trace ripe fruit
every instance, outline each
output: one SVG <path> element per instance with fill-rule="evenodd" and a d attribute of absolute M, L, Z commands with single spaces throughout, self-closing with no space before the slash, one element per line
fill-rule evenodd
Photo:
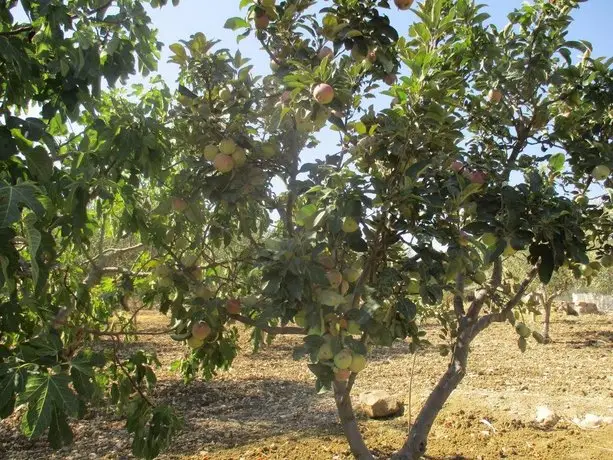
<path fill-rule="evenodd" d="M 331 346 L 329 343 L 324 343 L 320 348 L 318 352 L 318 361 L 322 361 L 331 360 L 334 356 Z"/>
<path fill-rule="evenodd" d="M 474 274 L 474 279 L 478 284 L 482 284 L 486 282 L 486 275 L 483 271 L 479 271 Z"/>
<path fill-rule="evenodd" d="M 238 167 L 242 167 L 246 162 L 247 158 L 246 153 L 244 149 L 240 147 L 237 147 L 235 151 L 233 152 L 232 157 L 235 166 Z"/>
<path fill-rule="evenodd" d="M 172 199 L 172 203 L 171 204 L 173 211 L 178 212 L 182 212 L 186 210 L 188 206 L 188 203 L 184 200 L 176 197 Z"/>
<path fill-rule="evenodd" d="M 214 166 L 219 172 L 223 173 L 227 173 L 231 171 L 234 167 L 234 161 L 231 156 L 226 154 L 220 153 L 215 157 L 214 162 Z"/>
<path fill-rule="evenodd" d="M 598 165 L 593 169 L 592 173 L 592 177 L 597 181 L 601 181 L 607 179 L 611 173 L 610 168 L 605 165 Z"/>
<path fill-rule="evenodd" d="M 394 2 L 398 9 L 402 10 L 406 10 L 410 8 L 413 3 L 413 0 L 394 0 Z"/>
<path fill-rule="evenodd" d="M 388 74 L 384 76 L 383 80 L 387 85 L 391 86 L 395 84 L 397 80 L 397 78 L 395 74 Z"/>
<path fill-rule="evenodd" d="M 347 332 L 352 335 L 356 335 L 361 333 L 361 331 L 360 326 L 358 322 L 354 320 L 349 320 L 347 326 Z"/>
<path fill-rule="evenodd" d="M 264 144 L 262 147 L 261 151 L 264 158 L 271 158 L 277 155 L 277 151 L 273 145 L 269 144 Z"/>
<path fill-rule="evenodd" d="M 193 325 L 191 330 L 192 334 L 192 337 L 198 340 L 202 341 L 206 339 L 210 335 L 211 331 L 210 327 L 207 323 L 203 321 L 199 321 Z"/>
<path fill-rule="evenodd" d="M 304 310 L 299 310 L 294 317 L 294 321 L 299 327 L 306 328 L 307 326 L 306 311 Z"/>
<path fill-rule="evenodd" d="M 342 282 L 343 280 L 342 274 L 337 270 L 330 270 L 326 275 L 327 278 L 333 288 L 338 288 Z"/>
<path fill-rule="evenodd" d="M 366 357 L 360 354 L 354 354 L 352 360 L 350 367 L 349 365 L 349 370 L 354 373 L 358 373 L 359 372 L 365 368 L 367 363 L 366 358 Z"/>
<path fill-rule="evenodd" d="M 319 59 L 323 60 L 323 59 L 327 57 L 331 60 L 334 56 L 334 51 L 329 47 L 325 46 L 323 47 L 322 47 L 318 54 Z"/>
<path fill-rule="evenodd" d="M 204 341 L 193 336 L 191 336 L 187 341 L 188 346 L 193 349 L 195 349 L 199 348 L 203 345 Z"/>
<path fill-rule="evenodd" d="M 458 160 L 456 160 L 451 164 L 451 168 L 454 172 L 459 173 L 464 169 L 464 163 Z"/>
<path fill-rule="evenodd" d="M 340 382 L 348 380 L 351 374 L 351 371 L 347 369 L 336 369 L 334 370 L 335 376 L 335 380 Z"/>
<path fill-rule="evenodd" d="M 313 96 L 316 101 L 320 103 L 325 105 L 330 103 L 334 98 L 334 89 L 330 85 L 325 83 L 321 83 L 314 88 L 313 92 Z"/>
<path fill-rule="evenodd" d="M 524 323 L 520 322 L 516 323 L 515 328 L 516 332 L 522 337 L 526 338 L 530 336 L 531 334 L 531 330 Z"/>
<path fill-rule="evenodd" d="M 204 156 L 206 160 L 210 161 L 214 161 L 215 158 L 219 151 L 216 145 L 212 144 L 208 144 L 204 149 Z"/>
<path fill-rule="evenodd" d="M 471 183 L 477 184 L 481 184 L 481 185 L 485 184 L 487 177 L 486 173 L 482 171 L 474 171 L 469 174 L 468 178 Z"/>
<path fill-rule="evenodd" d="M 240 300 L 236 299 L 228 299 L 226 305 L 226 310 L 227 310 L 229 314 L 239 314 L 241 310 L 241 305 Z"/>
<path fill-rule="evenodd" d="M 343 232 L 348 233 L 352 233 L 358 230 L 359 226 L 357 222 L 354 218 L 350 217 L 345 217 L 343 220 L 342 228 Z"/>
<path fill-rule="evenodd" d="M 342 369 L 348 369 L 352 362 L 353 357 L 351 351 L 347 349 L 343 349 L 334 356 L 334 363 L 337 368 Z"/>
<path fill-rule="evenodd" d="M 270 22 L 270 21 L 269 17 L 265 14 L 260 16 L 256 16 L 256 17 L 254 21 L 255 25 L 258 30 L 262 30 L 267 28 Z"/>
<path fill-rule="evenodd" d="M 213 297 L 213 293 L 211 289 L 206 285 L 202 284 L 203 285 L 200 285 L 196 288 L 195 293 L 196 297 L 201 298 L 205 300 L 209 300 Z"/>
<path fill-rule="evenodd" d="M 328 269 L 332 269 L 335 265 L 335 262 L 333 257 L 329 255 L 325 254 L 320 254 L 317 259 L 319 263 L 323 266 Z"/>
<path fill-rule="evenodd" d="M 496 89 L 491 89 L 488 94 L 488 100 L 493 103 L 498 103 L 502 100 L 503 96 L 502 92 L 500 90 Z"/>
<path fill-rule="evenodd" d="M 361 270 L 358 268 L 354 267 L 350 267 L 344 271 L 344 278 L 350 283 L 356 282 L 359 278 L 361 275 Z"/>
<path fill-rule="evenodd" d="M 497 238 L 495 234 L 491 233 L 486 233 L 481 237 L 481 241 L 487 246 L 491 246 L 497 242 Z"/>
<path fill-rule="evenodd" d="M 230 100 L 232 96 L 232 91 L 227 88 L 223 88 L 219 93 L 219 97 L 223 102 L 227 102 Z"/>
<path fill-rule="evenodd" d="M 591 266 L 587 265 L 581 265 L 579 269 L 583 277 L 589 277 L 593 275 L 594 271 L 594 270 Z"/>
<path fill-rule="evenodd" d="M 218 147 L 220 152 L 223 154 L 230 155 L 236 150 L 237 146 L 233 139 L 225 139 L 220 142 L 220 143 Z"/>

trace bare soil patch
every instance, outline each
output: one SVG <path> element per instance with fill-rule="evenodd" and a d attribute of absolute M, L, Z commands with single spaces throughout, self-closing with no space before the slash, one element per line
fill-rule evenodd
<path fill-rule="evenodd" d="M 613 426 L 584 431 L 572 423 L 572 417 L 589 413 L 605 416 L 613 416 L 613 317 L 588 315 L 580 318 L 554 317 L 552 328 L 554 343 L 544 346 L 532 342 L 524 354 L 515 345 L 517 336 L 509 325 L 494 325 L 473 343 L 467 376 L 445 407 L 433 428 L 428 453 L 430 459 L 494 459 L 609 460 L 613 458 Z M 280 337 L 270 346 L 253 355 L 245 334 L 242 352 L 231 370 L 208 382 L 200 381 L 187 385 L 169 370 L 170 363 L 186 352 L 185 348 L 166 337 L 147 337 L 147 341 L 131 345 L 157 349 L 164 367 L 159 370 L 159 384 L 153 398 L 174 404 L 184 418 L 186 426 L 163 459 L 350 459 L 348 448 L 338 424 L 331 395 L 315 395 L 313 379 L 304 362 L 291 360 L 291 351 L 301 340 L 294 337 Z M 29 441 L 17 431 L 18 415 L 0 423 L 0 459 L 22 460 L 36 458 L 65 459 L 130 459 L 130 442 L 122 421 L 103 407 L 89 412 L 86 420 L 74 422 L 75 444 L 58 452 L 51 450 L 45 440 Z M 447 361 L 432 348 L 420 352 L 416 360 L 411 409 L 399 418 L 377 421 L 361 419 L 360 424 L 367 442 L 383 459 L 402 444 L 407 429 L 409 413 L 415 414 L 445 368 Z M 356 384 L 355 395 L 367 390 L 380 389 L 403 395 L 408 404 L 408 389 L 413 359 L 406 344 L 397 344 L 393 348 L 375 350 Z M 531 424 L 537 405 L 547 405 L 563 418 L 553 430 L 542 430 Z M 165 327 L 166 319 L 153 311 L 139 314 L 139 327 L 155 330 Z M 437 328 L 427 327 L 430 340 L 437 344 Z"/>

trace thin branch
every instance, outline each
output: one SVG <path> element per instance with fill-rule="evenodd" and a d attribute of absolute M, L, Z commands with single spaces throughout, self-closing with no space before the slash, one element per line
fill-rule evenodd
<path fill-rule="evenodd" d="M 110 337 L 117 338 L 125 336 L 154 336 L 163 335 L 171 333 L 175 331 L 175 329 L 169 329 L 161 331 L 101 331 L 93 329 L 87 328 L 81 328 L 81 330 L 97 337 Z"/>
<path fill-rule="evenodd" d="M 466 315 L 467 318 L 476 319 L 487 297 L 497 290 L 502 281 L 502 260 L 499 258 L 494 261 L 493 270 L 489 285 L 478 292 L 470 306 Z"/>
<path fill-rule="evenodd" d="M 114 345 L 115 343 L 114 352 L 114 361 L 128 379 L 131 385 L 139 394 L 147 404 L 151 407 L 156 407 L 147 396 L 143 392 L 138 384 L 134 380 L 130 374 L 121 361 L 117 353 L 117 339 L 114 339 Z"/>
<path fill-rule="evenodd" d="M 8 36 L 17 35 L 24 32 L 29 32 L 33 30 L 33 26 L 29 25 L 31 26 L 23 26 L 12 30 L 0 32 L 0 36 Z"/>
<path fill-rule="evenodd" d="M 245 316 L 238 314 L 231 314 L 230 317 L 235 320 L 244 324 L 255 327 L 269 334 L 274 335 L 305 335 L 305 330 L 304 328 L 289 326 L 282 327 L 264 326 L 260 325 L 257 321 Z"/>
<path fill-rule="evenodd" d="M 486 328 L 493 322 L 503 322 L 507 319 L 507 314 L 518 304 L 529 286 L 536 277 L 540 266 L 540 260 L 530 271 L 520 285 L 516 293 L 505 305 L 500 312 L 495 313 L 491 313 L 480 318 L 475 325 L 471 333 L 473 337 Z"/>

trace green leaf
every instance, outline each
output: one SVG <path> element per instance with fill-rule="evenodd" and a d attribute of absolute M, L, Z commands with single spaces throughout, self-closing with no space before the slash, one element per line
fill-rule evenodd
<path fill-rule="evenodd" d="M 29 183 L 21 183 L 13 186 L 5 182 L 0 182 L 0 228 L 8 226 L 19 220 L 21 212 L 19 206 L 22 205 L 27 207 L 40 216 L 45 212 L 43 207 L 36 197 L 38 190 L 35 186 Z"/>
<path fill-rule="evenodd" d="M 564 153 L 558 153 L 553 155 L 552 155 L 549 160 L 549 165 L 552 171 L 556 172 L 560 172 L 563 170 L 565 162 L 565 157 Z"/>
<path fill-rule="evenodd" d="M 59 449 L 72 443 L 73 439 L 73 434 L 67 422 L 65 413 L 55 408 L 52 412 L 51 422 L 49 426 L 48 440 L 52 448 Z"/>
<path fill-rule="evenodd" d="M 20 402 L 28 402 L 27 410 L 22 419 L 21 428 L 24 434 L 30 438 L 34 438 L 40 436 L 50 425 L 56 409 L 72 416 L 76 416 L 78 412 L 78 400 L 73 392 L 69 389 L 70 379 L 66 374 L 52 375 L 49 374 L 45 375 L 29 375 L 25 390 L 19 397 Z"/>
<path fill-rule="evenodd" d="M 524 353 L 526 350 L 527 346 L 527 342 L 525 338 L 523 337 L 519 337 L 518 340 L 518 346 L 522 353 Z"/>
<path fill-rule="evenodd" d="M 28 213 L 24 218 L 25 227 L 24 228 L 30 254 L 30 259 L 32 274 L 32 279 L 35 286 L 37 285 L 40 271 L 37 259 L 38 250 L 39 250 L 41 242 L 41 232 L 35 228 L 34 225 L 37 221 L 36 215 L 32 213 Z"/>
<path fill-rule="evenodd" d="M 234 18 L 230 18 L 224 23 L 224 28 L 232 30 L 236 30 L 242 28 L 250 28 L 249 23 L 245 20 L 239 17 L 232 17 Z"/>

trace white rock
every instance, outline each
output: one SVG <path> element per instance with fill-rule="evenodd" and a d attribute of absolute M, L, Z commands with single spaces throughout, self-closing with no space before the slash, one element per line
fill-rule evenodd
<path fill-rule="evenodd" d="M 551 428 L 555 426 L 558 422 L 560 418 L 555 412 L 546 406 L 537 406 L 536 411 L 535 421 L 540 427 L 547 428 Z"/>
<path fill-rule="evenodd" d="M 606 425 L 613 424 L 613 417 L 604 416 L 600 416 L 593 414 L 586 414 L 583 419 L 578 418 L 574 418 L 573 422 L 583 429 L 593 429 L 601 427 Z"/>
<path fill-rule="evenodd" d="M 399 414 L 402 412 L 404 406 L 402 400 L 398 397 L 381 390 L 376 390 L 363 393 L 360 394 L 359 398 L 361 409 L 368 417 L 373 418 L 387 417 Z"/>

